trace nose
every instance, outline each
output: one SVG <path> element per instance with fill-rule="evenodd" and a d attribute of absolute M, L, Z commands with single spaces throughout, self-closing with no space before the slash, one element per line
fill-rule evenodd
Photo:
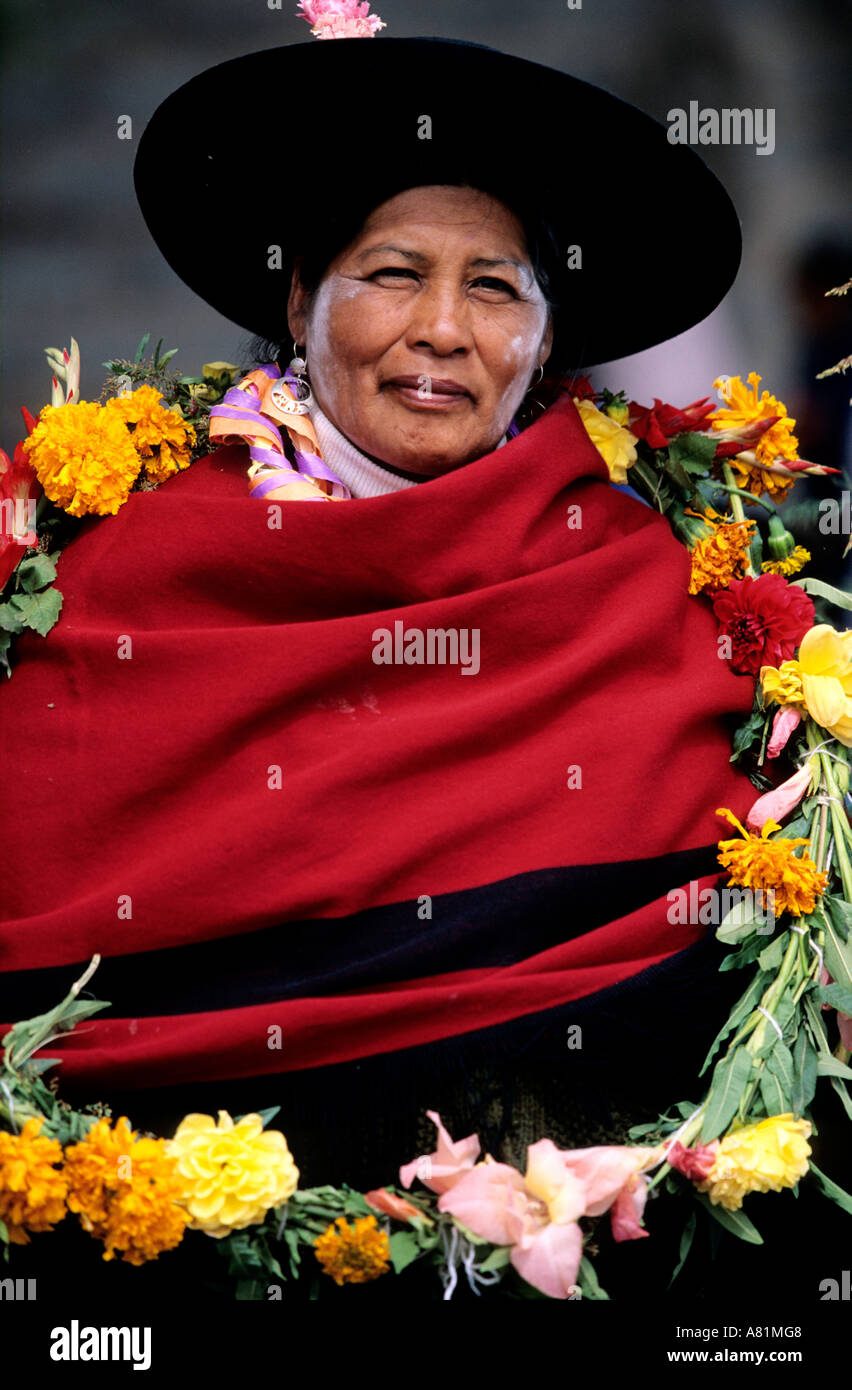
<path fill-rule="evenodd" d="M 473 340 L 469 317 L 469 308 L 460 287 L 446 281 L 428 280 L 413 298 L 407 337 L 408 347 L 431 350 L 437 357 L 466 353 L 472 346 Z"/>

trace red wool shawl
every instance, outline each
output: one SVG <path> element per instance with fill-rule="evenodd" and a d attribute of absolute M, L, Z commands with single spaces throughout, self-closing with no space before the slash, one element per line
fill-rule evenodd
<path fill-rule="evenodd" d="M 54 1005 L 95 951 L 105 958 L 91 986 L 114 1006 L 52 1051 L 64 1058 L 63 1074 L 87 1085 L 145 1085 L 256 1076 L 390 1052 L 523 1018 L 619 983 L 694 943 L 709 928 L 668 921 L 671 891 L 697 878 L 699 890 L 717 881 L 718 805 L 745 814 L 752 788 L 729 763 L 730 719 L 749 710 L 753 684 L 717 657 L 715 622 L 705 601 L 688 596 L 689 558 L 660 515 L 613 487 L 571 401 L 565 397 L 505 447 L 415 489 L 328 505 L 272 504 L 247 496 L 245 449 L 228 446 L 153 491 L 133 493 L 115 518 L 90 518 L 59 561 L 62 618 L 47 638 L 24 634 L 13 679 L 1 690 L 4 827 L 0 903 L 0 1017 L 8 1022 Z M 438 655 L 441 629 L 479 637 L 478 663 L 457 661 L 376 662 L 379 630 L 402 635 L 402 654 Z"/>

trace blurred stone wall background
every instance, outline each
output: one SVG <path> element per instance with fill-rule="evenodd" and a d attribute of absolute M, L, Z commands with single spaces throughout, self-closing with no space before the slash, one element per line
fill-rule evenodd
<path fill-rule="evenodd" d="M 432 34 L 487 43 L 574 73 L 614 91 L 664 122 L 669 108 L 689 106 L 776 108 L 775 152 L 759 156 L 753 147 L 708 147 L 700 152 L 730 189 L 743 223 L 745 254 L 737 282 L 725 302 L 704 324 L 670 344 L 596 373 L 597 379 L 646 399 L 656 394 L 680 404 L 709 392 L 715 374 L 760 371 L 770 389 L 810 415 L 834 395 L 833 433 L 842 430 L 852 377 L 834 386 L 811 382 L 813 341 L 804 332 L 820 323 L 821 297 L 795 288 L 794 267 L 805 249 L 825 239 L 850 277 L 850 199 L 849 78 L 852 53 L 852 5 L 837 0 L 585 0 L 574 10 L 563 0 L 376 0 L 388 36 Z M 151 112 L 168 93 L 199 70 L 242 52 L 310 39 L 308 25 L 295 16 L 296 1 L 233 0 L 4 0 L 2 15 L 2 444 L 9 452 L 21 432 L 19 405 L 40 409 L 50 389 L 42 348 L 78 339 L 83 354 L 83 397 L 97 398 L 107 356 L 131 355 L 145 330 L 181 349 L 174 365 L 190 374 L 208 359 L 242 360 L 246 335 L 197 299 L 170 271 L 148 236 L 133 197 L 132 169 L 136 140 Z M 616 219 L 655 218 L 662 238 L 676 239 L 696 214 L 619 162 L 619 151 L 597 148 L 593 131 L 541 132 L 582 195 L 607 200 Z M 295 158 L 321 171 L 322 152 L 312 147 L 310 111 L 292 111 L 282 91 L 282 120 L 296 137 Z M 186 170 L 186 198 L 173 215 L 204 223 L 216 210 L 194 204 L 192 148 L 173 151 Z M 831 331 L 852 351 L 852 324 L 835 302 Z M 252 111 L 236 109 L 208 117 L 251 125 Z M 117 139 L 118 116 L 133 118 L 134 140 Z M 630 286 L 624 286 L 624 312 L 630 312 Z M 825 419 L 810 433 L 826 435 Z"/>

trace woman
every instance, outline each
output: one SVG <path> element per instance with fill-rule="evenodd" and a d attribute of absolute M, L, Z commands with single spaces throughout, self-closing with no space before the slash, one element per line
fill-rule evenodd
<path fill-rule="evenodd" d="M 216 414 L 217 431 L 252 445 L 249 492 L 245 443 L 223 447 L 153 492 L 136 492 L 109 523 L 89 522 L 62 559 L 63 620 L 45 643 L 24 638 L 11 696 L 8 784 L 31 792 L 7 832 L 7 865 L 40 843 L 39 878 L 5 885 L 4 963 L 17 1017 L 42 1010 L 96 950 L 105 957 L 94 986 L 113 1008 L 62 1049 L 64 1093 L 102 1099 L 165 1134 L 188 1111 L 276 1106 L 305 1183 L 393 1181 L 399 1164 L 433 1147 L 426 1108 L 438 1110 L 454 1136 L 478 1130 L 485 1148 L 522 1166 L 525 1145 L 545 1134 L 564 1146 L 625 1138 L 627 1127 L 696 1092 L 695 1072 L 739 984 L 715 975 L 719 955 L 703 924 L 672 921 L 672 891 L 717 882 L 715 807 L 748 808 L 750 785 L 728 763 L 729 722 L 751 707 L 751 684 L 716 661 L 712 615 L 687 596 L 688 559 L 660 516 L 615 490 L 566 393 L 524 430 L 514 420 L 543 373 L 629 352 L 685 328 L 711 309 L 731 281 L 740 243 L 728 198 L 697 157 L 632 108 L 567 76 L 482 49 L 435 40 L 309 45 L 251 55 L 202 75 L 163 104 L 141 142 L 136 177 L 144 214 L 171 264 L 199 292 L 245 327 L 303 351 L 311 387 L 277 379 L 289 353 Z M 639 225 L 627 232 L 530 144 L 530 129 L 500 123 L 509 82 L 519 111 L 534 100 L 541 131 L 586 119 L 656 179 L 676 178 L 707 212 L 673 247 Z M 197 156 L 215 204 L 209 229 L 193 230 L 172 216 L 179 173 L 162 155 L 211 103 L 253 92 L 258 132 L 279 101 L 282 81 L 296 111 L 321 89 L 312 140 L 329 156 L 327 177 L 297 186 L 298 153 L 287 153 L 289 217 L 254 168 L 248 132 L 222 130 Z M 382 151 L 365 169 L 342 144 L 356 89 L 359 150 Z"/>

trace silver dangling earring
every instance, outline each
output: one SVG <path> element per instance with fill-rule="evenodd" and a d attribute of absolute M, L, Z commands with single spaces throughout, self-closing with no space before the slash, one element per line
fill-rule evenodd
<path fill-rule="evenodd" d="M 543 403 L 532 397 L 531 392 L 539 387 L 544 377 L 544 372 L 543 365 L 539 364 L 539 369 L 540 375 L 537 381 L 528 387 L 528 391 L 523 403 L 525 405 L 534 405 L 543 410 L 545 409 Z"/>
<path fill-rule="evenodd" d="M 297 344 L 293 341 L 293 357 L 289 364 L 287 373 L 272 386 L 270 393 L 271 400 L 282 413 L 298 415 L 308 414 L 313 398 L 307 375 L 307 366 L 306 359 L 298 354 Z M 296 400 L 292 399 L 282 388 L 287 386 L 296 393 Z"/>

